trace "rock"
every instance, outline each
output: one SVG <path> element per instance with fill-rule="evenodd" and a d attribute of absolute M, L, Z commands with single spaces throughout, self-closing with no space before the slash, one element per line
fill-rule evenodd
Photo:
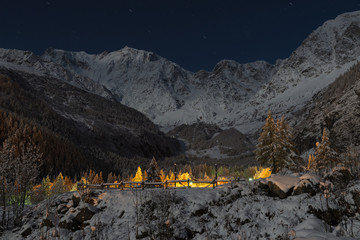
<path fill-rule="evenodd" d="M 282 190 L 281 189 L 279 186 L 272 182 L 268 182 L 268 186 L 269 186 L 270 193 L 274 194 L 280 198 L 281 199 L 283 199 L 290 195 L 291 194 L 288 194 Z"/>
<path fill-rule="evenodd" d="M 72 200 L 70 200 L 66 205 L 67 209 L 68 208 L 74 207 L 74 201 Z M 59 204 L 59 206 L 60 206 L 60 205 Z"/>
<path fill-rule="evenodd" d="M 61 204 L 58 206 L 56 211 L 60 214 L 64 214 L 68 211 L 69 207 L 67 205 L 63 203 L 64 204 Z"/>
<path fill-rule="evenodd" d="M 76 220 L 82 223 L 83 222 L 91 219 L 93 215 L 99 212 L 99 210 L 95 207 L 87 203 L 80 203 L 79 208 L 78 206 L 78 211 L 75 216 Z"/>
<path fill-rule="evenodd" d="M 52 221 L 48 218 L 47 218 L 43 219 L 43 220 L 41 224 L 41 226 L 45 226 L 50 228 L 54 227 L 54 225 Z"/>
<path fill-rule="evenodd" d="M 145 230 L 145 227 L 141 226 L 140 226 L 138 230 L 138 232 L 136 236 L 137 239 L 141 239 L 145 238 L 149 236 L 149 234 L 146 228 Z"/>
<path fill-rule="evenodd" d="M 324 209 L 320 209 L 314 208 L 311 206 L 309 206 L 309 212 L 313 214 L 318 218 L 322 220 L 327 223 L 327 224 L 332 226 L 336 226 L 341 222 L 343 215 L 343 214 L 340 209 L 330 208 Z"/>
<path fill-rule="evenodd" d="M 325 176 L 325 180 L 327 180 L 331 181 L 334 185 L 334 187 L 339 189 L 344 187 L 354 178 L 348 168 L 342 167 L 335 167 L 330 173 Z"/>
<path fill-rule="evenodd" d="M 282 199 L 288 197 L 286 196 L 290 196 L 293 191 L 294 187 L 298 184 L 300 180 L 298 177 L 292 176 L 271 176 L 271 177 L 267 179 L 267 184 L 269 188 L 270 194 L 271 195 L 273 195 L 277 196 Z"/>
<path fill-rule="evenodd" d="M 295 186 L 293 191 L 293 195 L 298 195 L 306 193 L 313 195 L 317 194 L 316 193 L 319 189 L 318 187 L 313 185 L 313 184 L 310 180 L 306 179 L 303 179 Z"/>
<path fill-rule="evenodd" d="M 78 193 L 74 193 L 72 197 L 73 204 L 73 208 L 74 206 L 76 208 L 79 204 L 81 199 L 79 194 Z"/>
<path fill-rule="evenodd" d="M 48 216 L 46 216 L 43 220 L 42 219 L 41 226 L 46 226 L 50 228 L 54 227 L 58 222 L 59 221 L 59 217 L 58 215 L 53 213 L 49 213 Z"/>
<path fill-rule="evenodd" d="M 340 179 L 348 183 L 350 181 L 354 178 L 353 177 L 349 169 L 344 167 L 337 167 L 333 169 L 332 174 L 331 173 L 329 177 L 335 177 L 333 176 L 340 177 L 342 178 Z"/>
<path fill-rule="evenodd" d="M 120 213 L 119 218 L 122 218 L 124 215 L 125 211 L 124 210 L 120 212 L 122 213 Z"/>
<path fill-rule="evenodd" d="M 269 191 L 269 188 L 268 183 L 266 179 L 262 179 L 262 178 L 254 182 L 254 186 L 255 186 L 254 190 L 256 189 L 260 189 L 264 191 Z"/>
<path fill-rule="evenodd" d="M 312 184 L 316 186 L 320 184 L 320 177 L 318 175 L 310 173 L 307 173 L 303 175 L 300 178 L 300 180 L 305 180 L 305 179 L 310 181 Z"/>
<path fill-rule="evenodd" d="M 60 218 L 59 227 L 62 228 L 67 229 L 73 231 L 79 230 L 81 226 L 81 222 L 78 222 L 75 217 L 75 214 L 71 214 L 64 216 L 61 220 Z"/>
<path fill-rule="evenodd" d="M 208 212 L 208 207 L 201 204 L 197 204 L 194 208 L 192 212 L 192 215 L 195 216 L 199 217 Z"/>
<path fill-rule="evenodd" d="M 71 213 L 77 212 L 75 211 L 77 210 L 73 207 L 72 207 L 67 211 Z"/>
<path fill-rule="evenodd" d="M 31 225 L 27 224 L 28 225 L 24 225 L 21 230 L 20 233 L 22 237 L 26 237 L 32 233 L 32 230 Z"/>

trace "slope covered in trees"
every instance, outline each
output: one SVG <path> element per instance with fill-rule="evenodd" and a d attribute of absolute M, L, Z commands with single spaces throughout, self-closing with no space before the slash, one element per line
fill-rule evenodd
<path fill-rule="evenodd" d="M 72 175 L 86 168 L 99 169 L 105 172 L 112 170 L 117 166 L 116 172 L 121 172 L 121 166 L 132 161 L 127 159 L 156 156 L 160 158 L 176 154 L 179 146 L 177 140 L 167 137 L 159 131 L 155 125 L 142 114 L 121 104 L 86 92 L 56 79 L 3 69 L 0 69 L 0 142 L 20 130 L 22 137 L 29 137 L 44 151 L 45 163 L 43 173 L 54 175 L 61 171 L 68 175 Z"/>

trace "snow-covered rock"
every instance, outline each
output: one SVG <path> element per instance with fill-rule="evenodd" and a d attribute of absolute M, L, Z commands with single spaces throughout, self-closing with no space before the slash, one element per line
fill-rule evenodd
<path fill-rule="evenodd" d="M 299 183 L 300 179 L 298 177 L 294 176 L 278 176 L 274 175 L 266 179 L 269 187 L 270 192 L 278 196 L 283 199 L 284 198 L 291 195 L 292 192 L 295 186 Z"/>
<path fill-rule="evenodd" d="M 311 217 L 302 222 L 294 228 L 294 235 L 297 236 L 293 239 L 295 240 L 320 240 L 329 239 L 333 240 L 340 239 L 329 232 L 326 231 L 326 227 L 323 222 L 319 219 L 315 217 Z"/>
<path fill-rule="evenodd" d="M 204 239 L 208 238 L 227 239 L 308 239 L 359 239 L 360 235 L 351 235 L 351 231 L 341 230 L 341 226 L 352 223 L 344 217 L 341 225 L 327 225 L 320 219 L 314 215 L 316 209 L 326 211 L 324 198 L 319 193 L 313 196 L 305 195 L 290 196 L 285 199 L 273 198 L 255 190 L 256 184 L 244 182 L 214 189 L 210 188 L 169 189 L 122 190 L 116 189 L 98 190 L 94 192 L 99 201 L 97 208 L 104 210 L 98 211 L 88 220 L 84 221 L 81 228 L 77 225 L 70 227 L 76 223 L 74 214 L 70 212 L 61 217 L 62 224 L 52 227 L 32 228 L 31 233 L 23 239 L 33 239 L 38 237 L 41 231 L 45 234 L 53 233 L 56 229 L 60 239 L 99 239 L 103 238 L 111 240 L 120 239 L 147 239 L 151 238 L 162 239 Z M 46 203 L 42 203 L 32 207 L 33 217 L 24 224 L 36 223 L 38 216 L 46 211 Z M 7 232 L 2 236 L 6 239 L 21 239 L 19 232 Z M 340 209 L 334 196 L 330 196 L 329 205 L 332 209 Z M 294 179 L 282 178 L 287 181 L 281 186 L 285 190 L 295 183 Z M 62 194 L 52 201 L 60 202 L 64 199 L 71 200 L 71 194 Z M 281 178 L 276 178 L 275 182 L 280 183 Z M 84 205 L 80 203 L 75 212 Z M 357 224 L 358 219 L 356 218 L 352 221 Z"/>

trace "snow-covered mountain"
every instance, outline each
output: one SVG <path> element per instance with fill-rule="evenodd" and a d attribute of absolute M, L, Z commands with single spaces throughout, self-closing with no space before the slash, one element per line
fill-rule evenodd
<path fill-rule="evenodd" d="M 277 61 L 274 65 L 261 61 L 245 64 L 241 64 L 234 61 L 224 60 L 218 63 L 211 72 L 201 71 L 194 73 L 185 70 L 178 65 L 153 53 L 127 47 L 115 52 L 105 52 L 95 55 L 82 52 L 72 52 L 50 49 L 39 57 L 31 53 L 14 50 L 0 50 L 0 64 L 9 68 L 13 68 L 50 75 L 68 82 L 87 91 L 109 98 L 114 99 L 145 114 L 157 124 L 163 127 L 171 127 L 186 123 L 193 123 L 199 121 L 216 124 L 223 128 L 235 127 L 245 133 L 255 133 L 262 124 L 268 110 L 272 110 L 275 116 L 285 114 L 294 121 L 293 113 L 309 103 L 312 97 L 331 83 L 360 59 L 360 11 L 340 15 L 334 19 L 326 22 L 312 33 L 287 59 Z"/>

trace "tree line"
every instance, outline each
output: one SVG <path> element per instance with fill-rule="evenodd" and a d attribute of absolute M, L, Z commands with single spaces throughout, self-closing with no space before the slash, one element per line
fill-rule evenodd
<path fill-rule="evenodd" d="M 321 142 L 315 142 L 315 153 L 309 155 L 308 161 L 305 163 L 303 159 L 298 154 L 294 143 L 293 142 L 292 130 L 284 116 L 275 122 L 270 110 L 269 112 L 259 138 L 259 142 L 256 147 L 255 154 L 255 158 L 262 166 L 271 168 L 272 173 L 277 173 L 285 169 L 299 171 L 303 171 L 303 170 L 315 172 L 318 174 L 323 175 L 331 171 L 331 169 L 338 165 L 348 166 L 354 175 L 359 175 L 359 163 L 358 158 L 359 154 L 349 150 L 342 158 L 331 146 L 331 144 L 326 127 L 323 130 Z"/>

